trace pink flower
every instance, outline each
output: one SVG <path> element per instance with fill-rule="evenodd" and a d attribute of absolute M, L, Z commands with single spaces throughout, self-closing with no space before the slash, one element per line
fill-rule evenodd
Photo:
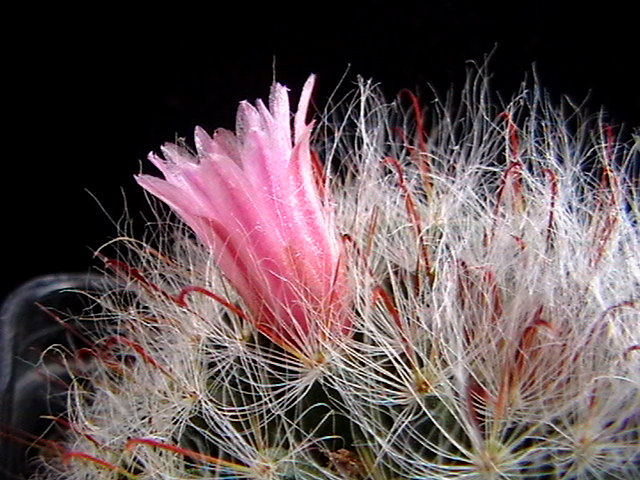
<path fill-rule="evenodd" d="M 328 200 L 320 197 L 309 144 L 312 126 L 305 121 L 314 79 L 313 75 L 305 83 L 295 116 L 292 139 L 287 89 L 278 83 L 272 86 L 268 109 L 259 99 L 255 107 L 243 101 L 238 110 L 236 133 L 221 129 L 216 131 L 212 138 L 199 127 L 195 130 L 196 156 L 177 145 L 167 143 L 162 149 L 164 160 L 152 153 L 148 158 L 163 173 L 165 180 L 146 175 L 135 177 L 141 186 L 170 206 L 194 231 L 199 239 L 211 249 L 222 272 L 243 299 L 257 328 L 277 343 L 299 352 L 318 345 L 331 334 L 347 334 L 350 328 L 345 272 L 341 260 L 341 249 Z"/>

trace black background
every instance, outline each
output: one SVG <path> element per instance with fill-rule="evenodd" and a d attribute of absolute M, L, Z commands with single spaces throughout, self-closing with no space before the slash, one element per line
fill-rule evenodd
<path fill-rule="evenodd" d="M 110 215 L 119 218 L 124 208 L 121 190 L 126 193 L 130 215 L 137 216 L 145 200 L 133 177 L 147 153 L 166 141 L 191 136 L 196 124 L 210 131 L 219 126 L 233 128 L 237 101 L 267 96 L 275 57 L 277 80 L 290 87 L 295 98 L 309 72 L 318 73 L 318 85 L 314 97 L 321 106 L 350 64 L 346 80 L 353 81 L 358 74 L 380 81 L 389 98 L 403 88 L 426 91 L 428 82 L 441 92 L 462 84 L 467 60 L 483 61 L 485 55 L 494 51 L 490 65 L 493 86 L 509 97 L 534 64 L 542 83 L 556 99 L 565 93 L 578 102 L 589 96 L 587 106 L 596 112 L 604 104 L 612 125 L 640 126 L 640 94 L 638 88 L 638 28 L 628 2 L 598 2 L 595 7 L 561 2 L 510 3 L 493 6 L 490 2 L 424 1 L 415 5 L 392 2 L 366 2 L 361 6 L 308 2 L 293 5 L 265 4 L 258 8 L 242 3 L 213 3 L 205 10 L 180 4 L 134 12 L 131 8 L 91 2 L 90 10 L 82 7 L 46 7 L 4 15 L 3 76 L 7 84 L 2 90 L 4 129 L 1 200 L 2 224 L 0 296 L 37 274 L 86 270 L 96 264 L 91 252 L 117 233 L 88 190 L 95 196 Z"/>

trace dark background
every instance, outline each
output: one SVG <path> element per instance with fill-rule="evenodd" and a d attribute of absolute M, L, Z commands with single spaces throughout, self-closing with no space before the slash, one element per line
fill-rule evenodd
<path fill-rule="evenodd" d="M 126 192 L 129 213 L 137 217 L 145 199 L 132 178 L 148 152 L 166 141 L 191 136 L 196 124 L 211 130 L 220 126 L 232 128 L 237 101 L 267 96 L 275 58 L 277 78 L 296 95 L 310 71 L 319 75 L 315 98 L 321 106 L 350 65 L 346 81 L 352 82 L 358 74 L 380 81 L 389 98 L 403 88 L 426 91 L 428 82 L 441 92 L 462 84 L 467 60 L 483 61 L 485 55 L 494 51 L 490 65 L 493 86 L 509 97 L 534 64 L 544 86 L 558 99 L 562 93 L 579 102 L 588 96 L 587 107 L 596 112 L 604 104 L 612 125 L 640 126 L 640 94 L 638 90 L 638 26 L 624 2 L 598 2 L 594 8 L 582 3 L 572 7 L 563 2 L 513 2 L 497 8 L 488 2 L 424 1 L 417 5 L 388 1 L 353 7 L 347 2 L 335 7 L 325 2 L 300 2 L 291 7 L 271 3 L 257 9 L 244 3 L 216 3 L 206 10 L 174 4 L 170 7 L 139 12 L 92 2 L 91 10 L 56 6 L 4 16 L 6 37 L 2 64 L 7 85 L 2 91 L 4 126 L 1 178 L 2 245 L 0 297 L 25 280 L 39 274 L 68 271 L 85 271 L 96 263 L 91 252 L 117 232 L 89 191 L 112 217 L 119 218 L 124 208 L 122 191 Z"/>

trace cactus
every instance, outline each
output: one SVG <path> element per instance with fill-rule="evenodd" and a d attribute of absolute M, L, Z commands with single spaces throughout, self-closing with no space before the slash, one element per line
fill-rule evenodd
<path fill-rule="evenodd" d="M 91 296 L 101 309 L 99 328 L 94 327 L 81 352 L 61 352 L 71 373 L 63 438 L 44 450 L 37 478 L 179 479 L 386 480 L 415 479 L 631 479 L 640 477 L 640 248 L 637 172 L 638 144 L 625 144 L 602 115 L 591 117 L 567 102 L 554 107 L 537 84 L 527 85 L 507 104 L 493 100 L 483 68 L 471 73 L 459 99 L 436 97 L 425 109 L 410 92 L 387 102 L 371 81 L 360 80 L 354 93 L 306 123 L 313 76 L 305 85 L 291 131 L 287 91 L 274 84 L 269 105 L 241 103 L 236 131 L 219 130 L 212 137 L 196 129 L 196 151 L 183 144 L 163 146 L 163 156 L 150 156 L 165 178 L 140 175 L 137 181 L 172 210 L 157 205 L 158 218 L 144 240 L 122 237 L 99 250 L 107 274 L 119 278 L 118 286 Z"/>

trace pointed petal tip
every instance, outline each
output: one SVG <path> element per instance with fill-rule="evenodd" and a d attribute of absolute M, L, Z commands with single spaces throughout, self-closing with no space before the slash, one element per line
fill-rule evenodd
<path fill-rule="evenodd" d="M 142 187 L 149 192 L 149 187 L 157 182 L 164 182 L 166 181 L 151 175 L 141 173 L 133 175 L 134 179 L 138 185 Z"/>
<path fill-rule="evenodd" d="M 211 138 L 207 132 L 200 126 L 196 126 L 194 130 L 194 139 L 197 153 L 201 156 L 207 152 L 210 148 Z"/>
<path fill-rule="evenodd" d="M 312 90 L 315 83 L 316 78 L 316 74 L 311 73 L 305 82 L 304 86 L 303 87 L 303 92 L 306 90 Z"/>
<path fill-rule="evenodd" d="M 166 165 L 166 161 L 154 152 L 150 151 L 147 156 L 147 159 L 157 168 L 162 171 Z"/>
<path fill-rule="evenodd" d="M 310 101 L 312 92 L 315 82 L 315 75 L 311 74 L 307 79 L 304 85 L 298 104 L 298 108 L 296 114 L 295 113 L 294 128 L 295 142 L 298 142 L 302 135 L 307 125 L 306 120 L 308 108 Z"/>

